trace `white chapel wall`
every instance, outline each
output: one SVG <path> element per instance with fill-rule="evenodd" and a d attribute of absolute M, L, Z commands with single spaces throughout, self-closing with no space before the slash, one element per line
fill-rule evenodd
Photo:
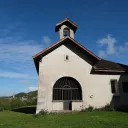
<path fill-rule="evenodd" d="M 90 72 L 92 68 L 93 67 L 65 46 L 63 45 L 58 48 L 45 56 L 42 59 L 39 66 L 39 79 L 38 96 L 37 113 L 42 109 L 47 109 L 48 111 L 59 110 L 63 109 L 63 103 L 61 102 L 53 102 L 52 99 L 52 90 L 55 83 L 58 79 L 65 76 L 69 76 L 75 78 L 80 84 L 82 88 L 82 92 L 83 100 L 82 102 L 73 102 L 72 105 L 72 109 L 75 110 L 80 110 L 82 106 L 89 107 L 87 106 L 91 105 L 95 107 L 100 107 L 105 105 L 111 102 L 113 96 L 111 92 L 110 78 L 111 79 L 115 79 L 119 80 L 120 76 L 121 75 L 96 75 L 90 74 Z M 64 55 L 69 55 L 69 61 L 64 61 Z"/>

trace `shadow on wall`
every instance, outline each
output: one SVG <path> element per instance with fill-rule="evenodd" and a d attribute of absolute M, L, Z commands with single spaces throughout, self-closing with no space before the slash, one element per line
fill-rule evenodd
<path fill-rule="evenodd" d="M 93 68 L 92 69 L 90 73 L 90 74 L 97 75 L 97 74 L 100 75 L 120 75 L 120 77 L 118 81 L 117 80 L 117 85 L 115 82 L 115 90 L 114 88 L 115 92 L 114 94 L 113 92 L 112 100 L 111 98 L 110 105 L 114 107 L 117 111 L 128 112 L 128 75 L 127 73 L 121 74 L 123 73 L 109 72 L 95 72 Z M 110 80 L 110 83 L 111 89 L 112 91 L 112 85 Z M 111 80 L 115 80 L 116 82 L 116 79 L 111 79 Z M 124 84 L 125 82 L 125 86 Z"/>
<path fill-rule="evenodd" d="M 117 90 L 116 88 L 117 94 L 113 94 L 112 101 L 111 99 L 110 105 L 113 105 L 114 107 L 117 111 L 128 112 L 128 75 L 124 75 L 126 74 L 122 75 L 121 75 L 117 84 Z M 123 87 L 123 83 L 126 82 L 125 87 Z"/>
<path fill-rule="evenodd" d="M 35 106 L 32 106 L 28 107 L 24 107 L 11 110 L 11 111 L 24 113 L 27 114 L 35 114 L 36 112 L 36 107 Z"/>

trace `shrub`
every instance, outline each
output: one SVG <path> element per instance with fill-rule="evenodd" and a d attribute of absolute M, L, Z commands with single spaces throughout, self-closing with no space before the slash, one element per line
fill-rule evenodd
<path fill-rule="evenodd" d="M 115 111 L 116 110 L 114 106 L 109 104 L 105 105 L 104 107 L 98 108 L 93 108 L 93 107 L 89 105 L 89 107 L 88 108 L 84 108 L 82 107 L 81 111 L 84 112 L 98 111 Z"/>
<path fill-rule="evenodd" d="M 102 108 L 104 111 L 115 111 L 115 109 L 113 105 L 108 104 L 106 105 Z"/>
<path fill-rule="evenodd" d="M 38 113 L 41 115 L 46 115 L 48 112 L 47 111 L 43 109 L 44 110 L 42 110 Z"/>
<path fill-rule="evenodd" d="M 10 110 L 11 108 L 10 99 L 4 98 L 0 98 L 0 108 L 4 110 Z"/>
<path fill-rule="evenodd" d="M 94 110 L 94 108 L 93 107 L 89 105 L 89 107 L 88 108 L 84 108 L 86 107 L 82 105 L 81 108 L 82 106 L 81 112 L 90 112 Z"/>
<path fill-rule="evenodd" d="M 49 113 L 45 110 L 43 108 L 38 114 L 34 114 L 34 117 L 38 117 L 43 116 Z"/>
<path fill-rule="evenodd" d="M 21 101 L 19 98 L 15 98 L 11 100 L 11 109 L 19 108 L 20 107 L 25 106 L 25 102 Z"/>
<path fill-rule="evenodd" d="M 84 105 L 80 106 L 81 108 L 81 112 L 84 112 L 86 108 L 85 107 Z"/>
<path fill-rule="evenodd" d="M 94 111 L 115 111 L 116 110 L 114 106 L 109 104 L 106 104 L 106 105 L 100 108 L 95 108 Z"/>
<path fill-rule="evenodd" d="M 0 112 L 4 110 L 3 107 L 0 106 Z"/>
<path fill-rule="evenodd" d="M 26 93 L 22 92 L 17 94 L 14 96 L 19 98 L 22 97 L 26 95 Z"/>
<path fill-rule="evenodd" d="M 91 106 L 90 105 L 87 109 L 86 107 L 86 111 L 90 112 L 94 110 L 95 109 Z"/>
<path fill-rule="evenodd" d="M 3 110 L 10 110 L 15 109 L 21 107 L 35 105 L 37 104 L 37 91 L 33 91 L 33 92 L 26 93 L 22 92 L 18 94 L 14 95 L 16 96 L 6 97 L 0 97 L 0 111 Z"/>
<path fill-rule="evenodd" d="M 107 104 L 103 107 L 100 108 L 96 108 L 93 110 L 98 111 L 115 111 L 115 109 L 113 105 Z"/>

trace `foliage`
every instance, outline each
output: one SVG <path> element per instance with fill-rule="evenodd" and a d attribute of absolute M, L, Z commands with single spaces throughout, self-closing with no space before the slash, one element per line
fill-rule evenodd
<path fill-rule="evenodd" d="M 100 110 L 105 111 L 115 111 L 115 109 L 113 105 L 109 104 L 105 105 L 104 107 L 100 108 Z"/>
<path fill-rule="evenodd" d="M 15 98 L 11 100 L 11 109 L 17 108 L 23 106 L 27 105 L 26 104 L 18 98 Z"/>
<path fill-rule="evenodd" d="M 36 105 L 37 103 L 37 91 L 32 91 L 34 92 L 24 93 L 23 92 L 15 95 L 15 97 L 1 97 L 0 100 L 0 111 L 3 110 L 9 110 L 25 106 Z"/>
<path fill-rule="evenodd" d="M 94 108 L 93 107 L 89 105 L 90 106 L 86 108 L 85 106 L 80 106 L 82 107 L 81 112 L 90 112 L 94 110 Z"/>
<path fill-rule="evenodd" d="M 7 98 L 0 98 L 0 108 L 3 110 L 10 110 L 11 108 L 11 103 L 10 105 L 11 101 L 11 100 Z"/>
<path fill-rule="evenodd" d="M 3 107 L 0 107 L 0 112 L 3 111 Z"/>
<path fill-rule="evenodd" d="M 17 94 L 16 93 L 15 97 L 22 97 L 26 95 L 26 93 L 22 92 Z"/>
<path fill-rule="evenodd" d="M 42 109 L 38 114 L 34 114 L 35 117 L 38 117 L 43 116 L 47 114 L 48 114 L 47 110 Z"/>
<path fill-rule="evenodd" d="M 48 113 L 46 109 L 45 111 L 44 109 L 40 111 L 39 114 L 42 115 L 46 115 Z"/>
<path fill-rule="evenodd" d="M 91 106 L 90 105 L 87 109 L 86 107 L 86 111 L 91 112 L 95 109 Z"/>
<path fill-rule="evenodd" d="M 90 106 L 86 108 L 85 105 L 83 108 L 83 105 L 81 110 L 82 112 L 86 112 L 99 111 L 116 111 L 115 107 L 113 105 L 107 104 L 106 105 L 100 108 L 95 108 L 89 105 Z"/>
<path fill-rule="evenodd" d="M 33 92 L 29 92 L 28 95 L 30 95 L 32 97 L 37 97 L 37 91 L 31 91 Z"/>
<path fill-rule="evenodd" d="M 84 112 L 86 108 L 83 104 L 81 107 L 80 105 L 81 109 L 81 112 Z"/>

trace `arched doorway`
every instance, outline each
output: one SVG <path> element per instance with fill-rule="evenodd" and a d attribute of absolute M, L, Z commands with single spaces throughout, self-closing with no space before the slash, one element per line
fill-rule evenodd
<path fill-rule="evenodd" d="M 78 101 L 82 100 L 82 90 L 80 85 L 78 81 L 75 79 L 71 77 L 63 77 L 58 80 L 56 82 L 53 87 L 53 101 L 63 101 L 64 109 L 65 110 L 72 110 L 72 101 Z"/>

